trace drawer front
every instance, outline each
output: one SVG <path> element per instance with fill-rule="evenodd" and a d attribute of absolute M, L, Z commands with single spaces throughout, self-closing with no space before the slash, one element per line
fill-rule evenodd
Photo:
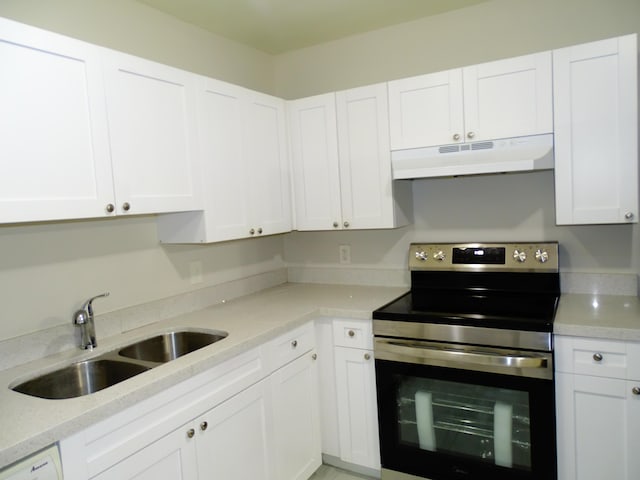
<path fill-rule="evenodd" d="M 268 346 L 269 363 L 271 372 L 276 370 L 314 348 L 315 348 L 315 337 L 313 321 L 306 324 L 282 335 L 271 341 Z"/>
<path fill-rule="evenodd" d="M 623 379 L 627 378 L 629 361 L 627 350 L 627 343 L 623 341 L 567 337 L 563 337 L 556 340 L 557 370 L 578 374 Z"/>
<path fill-rule="evenodd" d="M 334 346 L 348 347 L 371 350 L 373 347 L 372 320 L 346 319 L 338 319 L 333 321 L 333 328 Z"/>

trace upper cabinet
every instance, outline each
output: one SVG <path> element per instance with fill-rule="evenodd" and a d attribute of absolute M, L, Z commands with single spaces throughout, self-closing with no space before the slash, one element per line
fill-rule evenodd
<path fill-rule="evenodd" d="M 637 39 L 635 34 L 561 49 L 553 51 L 554 85 L 556 218 L 557 224 L 597 224 L 638 222 L 638 152 Z"/>
<path fill-rule="evenodd" d="M 296 230 L 309 230 L 392 228 L 409 223 L 411 198 L 410 184 L 402 182 L 392 182 L 389 144 L 387 94 L 385 83 L 290 101 L 288 107 L 293 170 L 296 219 Z"/>
<path fill-rule="evenodd" d="M 0 223 L 96 217 L 118 214 L 169 212 L 199 208 L 199 192 L 194 189 L 193 178 L 198 167 L 195 155 L 195 94 L 191 74 L 0 18 L 0 63 L 3 67 L 0 77 L 0 103 L 5 113 L 0 121 Z"/>
<path fill-rule="evenodd" d="M 391 150 L 398 150 L 474 141 L 490 140 L 548 133 L 553 132 L 551 53 L 543 52 L 468 67 L 392 81 L 388 83 L 391 145 Z"/>
<path fill-rule="evenodd" d="M 114 202 L 101 66 L 101 50 L 97 47 L 0 18 L 0 103 L 2 111 L 0 118 L 0 223 L 105 216 L 107 204 Z"/>
<path fill-rule="evenodd" d="M 286 135 L 285 105 L 284 100 L 213 79 L 199 77 L 197 95 L 200 157 L 202 161 L 202 185 L 205 211 L 164 215 L 158 218 L 158 228 L 161 241 L 168 243 L 187 243 L 212 242 L 287 232 L 291 230 L 290 187 Z"/>
<path fill-rule="evenodd" d="M 184 71 L 113 51 L 104 51 L 105 82 L 108 119 L 117 213 L 149 213 L 193 210 L 200 207 L 199 191 L 195 179 L 198 178 L 195 75 Z"/>

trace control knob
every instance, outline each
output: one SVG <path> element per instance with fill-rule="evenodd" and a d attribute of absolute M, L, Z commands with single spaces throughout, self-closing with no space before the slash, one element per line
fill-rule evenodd
<path fill-rule="evenodd" d="M 516 249 L 513 254 L 513 259 L 520 263 L 527 261 L 526 260 L 527 256 L 525 251 Z"/>
<path fill-rule="evenodd" d="M 428 258 L 428 256 L 426 252 L 424 251 L 416 251 L 415 254 L 416 259 L 422 261 L 426 261 Z"/>
<path fill-rule="evenodd" d="M 549 259 L 549 255 L 547 251 L 545 250 L 538 249 L 535 253 L 535 257 L 538 262 L 542 263 L 546 263 Z"/>
<path fill-rule="evenodd" d="M 441 250 L 437 251 L 439 252 L 434 253 L 433 258 L 438 261 L 443 262 L 446 257 L 445 253 Z"/>

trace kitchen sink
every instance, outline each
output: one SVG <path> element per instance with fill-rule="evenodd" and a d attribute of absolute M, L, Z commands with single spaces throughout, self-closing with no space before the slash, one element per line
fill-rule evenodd
<path fill-rule="evenodd" d="M 14 391 L 44 399 L 65 399 L 83 396 L 107 388 L 160 365 L 219 341 L 227 337 L 227 332 L 213 330 L 209 331 L 176 330 L 154 335 L 116 350 L 108 352 L 91 359 L 74 363 L 59 369 L 41 375 L 11 387 Z"/>
<path fill-rule="evenodd" d="M 227 337 L 228 333 L 220 331 L 214 332 L 184 331 L 175 331 L 158 335 L 141 341 L 128 346 L 122 349 L 118 352 L 120 356 L 138 360 L 162 363 L 168 362 L 186 354 L 197 350 L 206 346 L 217 342 Z"/>
<path fill-rule="evenodd" d="M 42 375 L 13 387 L 14 391 L 37 397 L 51 399 L 64 399 L 78 397 L 92 393 L 116 384 L 150 369 L 150 367 L 128 362 L 105 359 L 96 359 L 75 363 L 60 369 Z"/>

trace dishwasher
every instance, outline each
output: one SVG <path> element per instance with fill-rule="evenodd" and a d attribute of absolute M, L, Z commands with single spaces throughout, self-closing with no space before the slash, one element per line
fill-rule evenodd
<path fill-rule="evenodd" d="M 15 463 L 0 471 L 0 480 L 63 480 L 60 456 L 58 446 L 54 444 Z"/>

